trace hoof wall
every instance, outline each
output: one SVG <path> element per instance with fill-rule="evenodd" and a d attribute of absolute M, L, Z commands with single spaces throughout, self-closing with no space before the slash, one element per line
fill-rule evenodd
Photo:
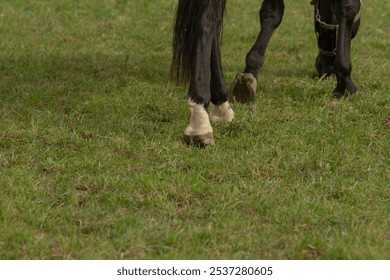
<path fill-rule="evenodd" d="M 234 80 L 232 85 L 231 96 L 234 102 L 235 101 L 241 103 L 247 103 L 254 102 L 255 100 L 256 91 L 257 85 L 257 81 L 255 77 L 251 74 L 249 73 L 239 73 L 238 75 L 237 73 L 235 80 Z"/>
<path fill-rule="evenodd" d="M 198 146 L 201 147 L 214 146 L 215 144 L 214 138 L 212 133 L 206 133 L 208 134 L 200 135 L 188 135 L 184 134 L 183 138 L 183 142 L 188 145 Z"/>
<path fill-rule="evenodd" d="M 340 99 L 344 97 L 351 97 L 355 95 L 356 95 L 357 91 L 358 91 L 356 86 L 350 88 L 349 89 L 348 87 L 346 91 L 339 91 L 336 89 L 333 93 L 333 97 L 337 99 Z"/>

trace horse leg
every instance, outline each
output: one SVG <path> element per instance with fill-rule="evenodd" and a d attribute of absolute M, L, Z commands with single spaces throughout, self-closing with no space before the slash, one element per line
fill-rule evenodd
<path fill-rule="evenodd" d="M 334 63 L 334 69 L 336 74 L 337 80 L 337 85 L 333 93 L 334 96 L 338 98 L 346 94 L 348 95 L 352 95 L 356 93 L 357 89 L 356 85 L 352 82 L 351 75 L 352 67 L 350 54 L 351 48 L 351 42 L 353 35 L 353 27 L 355 15 L 358 13 L 359 6 L 355 5 L 352 5 L 352 0 L 342 1 L 341 10 L 341 17 L 339 26 L 339 30 L 337 47 L 337 51 Z"/>
<path fill-rule="evenodd" d="M 221 56 L 220 51 L 220 43 L 219 36 L 215 36 L 212 43 L 211 62 L 211 81 L 210 85 L 211 95 L 211 102 L 213 105 L 210 114 L 210 121 L 231 122 L 234 118 L 234 112 L 230 106 L 228 99 L 228 88 L 225 81 L 222 68 Z M 216 27 L 219 29 L 216 33 L 220 35 L 220 27 Z"/>
<path fill-rule="evenodd" d="M 255 43 L 247 55 L 246 60 L 246 66 L 243 73 L 237 74 L 232 87 L 232 94 L 235 100 L 239 102 L 246 103 L 254 100 L 257 86 L 257 76 L 264 63 L 265 53 L 270 40 L 275 30 L 281 23 L 284 13 L 284 0 L 264 0 L 260 9 L 260 32 Z"/>
<path fill-rule="evenodd" d="M 190 123 L 184 131 L 184 141 L 188 144 L 193 144 L 203 146 L 214 145 L 213 132 L 210 122 L 209 116 L 206 109 L 211 99 L 210 84 L 210 76 L 211 54 L 213 39 L 219 34 L 215 34 L 215 22 L 211 21 L 209 17 L 210 13 L 213 14 L 214 5 L 210 4 L 204 9 L 203 9 L 194 27 L 195 29 L 194 47 L 193 54 L 193 64 L 191 67 L 191 75 L 188 96 L 188 102 L 191 114 Z"/>
<path fill-rule="evenodd" d="M 312 2 L 314 9 L 314 29 L 317 36 L 317 43 L 319 51 L 315 61 L 315 66 L 318 73 L 320 77 L 327 76 L 327 77 L 334 73 L 333 66 L 336 52 L 337 44 L 337 28 L 338 28 L 335 10 L 336 10 L 336 3 L 330 0 L 326 1 L 313 0 Z"/>

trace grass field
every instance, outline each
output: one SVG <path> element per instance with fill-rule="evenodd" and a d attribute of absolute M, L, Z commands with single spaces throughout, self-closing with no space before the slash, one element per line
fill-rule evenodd
<path fill-rule="evenodd" d="M 353 76 L 361 91 L 353 98 L 336 100 L 331 97 L 335 79 L 322 80 L 315 77 L 314 61 L 317 51 L 309 0 L 287 1 L 284 21 L 273 37 L 259 81 L 259 96 L 253 105 L 232 104 L 237 117 L 232 124 L 218 124 L 214 126 L 215 147 L 204 149 L 184 146 L 180 139 L 189 119 L 185 88 L 175 86 L 168 81 L 171 46 L 171 31 L 176 0 L 79 0 L 35 1 L 13 0 L 0 3 L 0 259 L 390 259 L 390 64 L 390 2 L 375 0 L 365 1 L 362 26 L 352 48 Z M 259 1 L 255 0 L 229 1 L 222 48 L 225 74 L 228 82 L 243 68 L 245 56 L 257 34 Z"/>

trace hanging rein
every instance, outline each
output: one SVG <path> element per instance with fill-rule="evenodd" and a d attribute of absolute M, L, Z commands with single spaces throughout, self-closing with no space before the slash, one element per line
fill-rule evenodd
<path fill-rule="evenodd" d="M 318 46 L 320 53 L 324 55 L 329 57 L 333 57 L 336 56 L 337 49 L 338 37 L 339 25 L 337 24 L 332 24 L 324 22 L 321 18 L 321 16 L 319 8 L 319 4 L 320 0 L 312 0 L 310 3 L 315 6 L 315 17 L 316 27 L 323 29 L 327 30 L 332 31 L 335 33 L 332 50 L 326 50 L 322 49 L 318 44 Z M 353 23 L 357 22 L 361 17 L 362 7 L 362 0 L 360 0 L 360 6 L 359 10 L 354 19 Z M 319 38 L 319 33 L 317 29 L 317 28 L 316 29 L 316 34 L 318 40 Z"/>

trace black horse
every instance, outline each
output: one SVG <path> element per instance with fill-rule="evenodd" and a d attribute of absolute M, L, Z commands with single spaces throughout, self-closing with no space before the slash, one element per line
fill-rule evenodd
<path fill-rule="evenodd" d="M 179 82 L 189 82 L 188 101 L 191 113 L 190 123 L 184 133 L 184 142 L 202 145 L 210 145 L 214 144 L 212 127 L 210 121 L 220 121 L 229 122 L 233 120 L 234 113 L 229 104 L 229 91 L 223 75 L 220 51 L 220 38 L 225 8 L 227 0 L 179 0 L 174 30 L 171 76 Z M 337 85 L 333 92 L 334 96 L 338 97 L 355 94 L 358 90 L 351 78 L 351 64 L 350 53 L 351 41 L 358 31 L 362 4 L 360 0 L 313 0 L 315 29 L 318 40 L 319 53 L 316 60 L 316 68 L 320 76 L 335 74 L 337 78 Z M 237 75 L 231 88 L 231 98 L 239 102 L 246 103 L 254 100 L 257 86 L 257 76 L 264 63 L 264 56 L 269 42 L 275 29 L 280 25 L 284 12 L 284 0 L 263 0 L 260 10 L 260 32 L 254 45 L 247 55 L 245 70 Z M 213 105 L 209 115 L 207 110 L 210 100 Z"/>

